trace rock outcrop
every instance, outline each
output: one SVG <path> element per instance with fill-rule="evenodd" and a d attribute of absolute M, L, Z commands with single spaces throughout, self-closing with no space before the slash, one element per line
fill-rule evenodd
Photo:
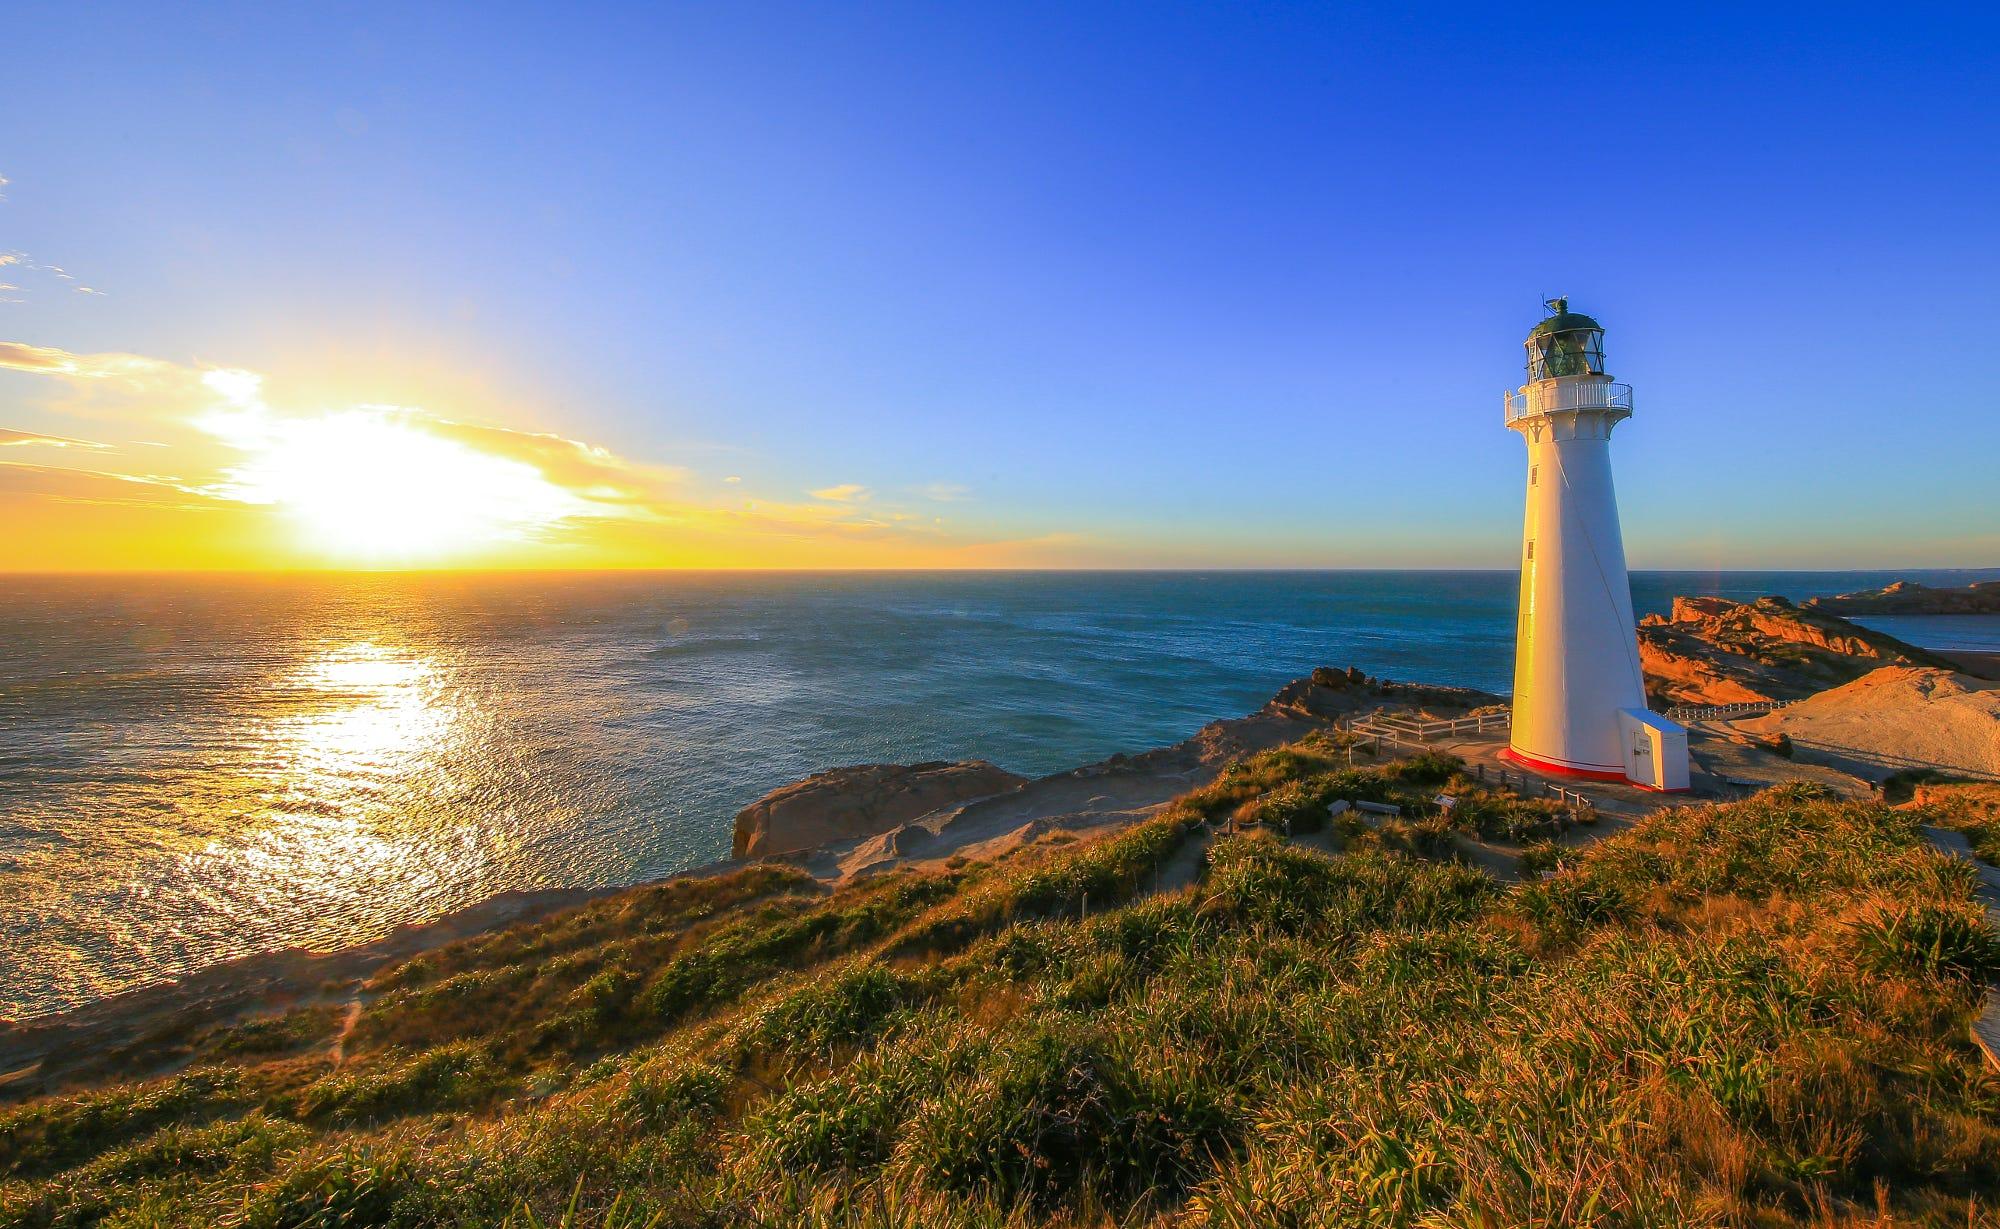
<path fill-rule="evenodd" d="M 1267 705 L 1267 709 L 1315 719 L 1340 719 L 1386 706 L 1411 707 L 1421 715 L 1462 715 L 1472 708 L 1505 702 L 1504 698 L 1474 689 L 1398 682 L 1371 676 L 1356 668 L 1338 669 L 1319 666 L 1308 676 L 1285 685 Z"/>
<path fill-rule="evenodd" d="M 1807 610 L 1840 616 L 1978 614 L 2000 614 L 2000 581 L 1976 582 L 1961 588 L 1933 588 L 1914 582 L 1900 580 L 1880 589 L 1810 599 L 1804 604 Z"/>
<path fill-rule="evenodd" d="M 1953 663 L 1884 634 L 1863 628 L 1831 614 L 1799 608 L 1781 597 L 1766 597 L 1747 604 L 1716 597 L 1678 597 L 1668 617 L 1650 616 L 1642 620 L 1637 634 L 1650 699 L 1656 706 L 1721 704 L 1798 699 L 1853 680 L 1886 665 L 1908 665 L 1950 670 Z"/>
<path fill-rule="evenodd" d="M 738 859 L 791 853 L 834 842 L 878 835 L 898 828 L 928 814 L 1020 789 L 1028 780 L 985 761 L 951 762 L 937 761 L 912 765 L 870 764 L 832 769 L 776 789 L 738 813 L 735 820 L 732 853 Z"/>
<path fill-rule="evenodd" d="M 737 816 L 735 849 L 738 857 L 811 850 L 800 862 L 814 875 L 836 883 L 890 867 L 957 856 L 991 859 L 1051 831 L 1079 831 L 1142 820 L 1175 796 L 1206 783 L 1236 759 L 1292 741 L 1351 717 L 1387 708 L 1422 714 L 1462 715 L 1471 709 L 1503 703 L 1502 697 L 1468 689 L 1407 684 L 1371 677 L 1358 670 L 1322 668 L 1287 685 L 1254 714 L 1210 723 L 1182 742 L 1133 754 L 1119 753 L 1101 761 L 1026 782 L 1007 774 L 994 789 L 974 774 L 961 783 L 978 796 L 956 800 L 908 790 L 913 777 L 978 768 L 1000 773 L 990 765 L 872 765 L 824 773 L 773 792 Z"/>
<path fill-rule="evenodd" d="M 1863 776 L 1878 779 L 1900 771 L 1920 769 L 2000 781 L 2000 685 L 1941 669 L 1890 665 L 1752 721 L 1742 722 L 1739 728 L 1768 737 L 1786 736 L 1797 754 L 1830 763 Z"/>

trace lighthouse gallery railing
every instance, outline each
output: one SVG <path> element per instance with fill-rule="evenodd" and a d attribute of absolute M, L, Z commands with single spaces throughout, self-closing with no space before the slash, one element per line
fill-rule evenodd
<path fill-rule="evenodd" d="M 1521 418 L 1551 412 L 1600 409 L 1622 410 L 1629 413 L 1632 409 L 1632 388 L 1628 384 L 1591 381 L 1587 382 L 1549 382 L 1532 384 L 1503 394 L 1505 420 L 1510 423 Z"/>

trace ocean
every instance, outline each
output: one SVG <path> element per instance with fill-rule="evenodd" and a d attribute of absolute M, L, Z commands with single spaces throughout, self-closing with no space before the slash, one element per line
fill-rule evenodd
<path fill-rule="evenodd" d="M 616 884 L 652 878 L 727 856 L 733 813 L 769 789 L 824 768 L 856 762 L 983 758 L 1031 775 L 1180 740 L 1209 720 L 1246 713 L 1314 665 L 1359 666 L 1374 675 L 1508 690 L 1517 577 L 1511 572 L 1217 572 L 1151 573 L 587 574 L 7 577 L 0 610 L 0 1016 L 36 1016 L 252 951 L 359 942 L 510 889 Z M 1664 612 L 1675 593 L 1810 596 L 1910 579 L 1960 585 L 1994 572 L 1635 573 L 1636 608 Z M 1870 621 L 1937 647 L 2000 646 L 2000 622 L 1911 621 Z"/>

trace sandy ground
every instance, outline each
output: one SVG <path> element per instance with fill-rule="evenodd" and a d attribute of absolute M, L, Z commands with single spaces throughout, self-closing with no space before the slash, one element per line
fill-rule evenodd
<path fill-rule="evenodd" d="M 1738 729 L 1766 738 L 1789 737 L 1799 760 L 1823 764 L 1874 780 L 1905 770 L 1930 769 L 1978 779 L 2000 780 L 2000 684 L 1945 670 L 1890 666 L 1763 716 L 1735 723 Z"/>
<path fill-rule="evenodd" d="M 1981 679 L 2000 681 L 2000 652 L 1956 651 L 1947 652 L 1937 651 L 1937 655 L 1951 661 L 1966 673 Z"/>

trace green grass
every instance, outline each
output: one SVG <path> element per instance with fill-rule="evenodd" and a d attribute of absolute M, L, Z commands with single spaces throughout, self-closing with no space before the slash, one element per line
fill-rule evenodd
<path fill-rule="evenodd" d="M 1097 1226 L 1984 1224 L 2000 1213 L 2000 1090 L 1964 1038 L 2000 950 L 1972 899 L 1972 869 L 1930 851 L 1915 830 L 1921 814 L 1785 787 L 1737 804 L 1662 812 L 1622 836 L 1580 851 L 1536 841 L 1542 811 L 1468 781 L 1441 756 L 1352 770 L 1335 740 L 1319 739 L 1250 760 L 1147 823 L 1096 841 L 1042 842 L 1001 863 L 887 876 L 829 895 L 774 867 L 624 894 L 386 970 L 339 1070 L 325 1060 L 317 1021 L 278 1021 L 177 1077 L 68 1093 L 0 1110 L 0 1225 Z M 1450 822 L 1523 845 L 1541 879 L 1511 887 L 1438 857 L 1437 792 L 1462 793 Z M 1286 843 L 1336 796 L 1399 801 L 1412 811 L 1402 830 L 1315 832 L 1337 854 Z M 1203 822 L 1231 818 L 1259 826 L 1210 839 Z"/>

